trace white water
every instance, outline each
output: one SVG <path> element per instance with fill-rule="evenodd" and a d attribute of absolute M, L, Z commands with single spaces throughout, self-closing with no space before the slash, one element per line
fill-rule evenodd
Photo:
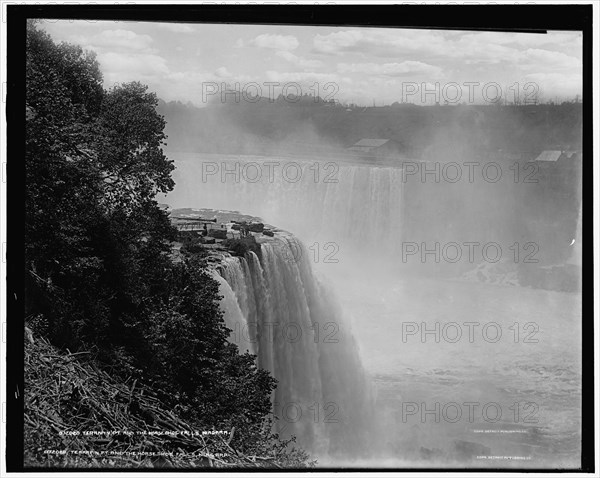
<path fill-rule="evenodd" d="M 229 259 L 223 271 L 224 306 L 232 330 L 237 322 L 239 331 L 235 338 L 242 349 L 258 353 L 260 365 L 271 371 L 281 381 L 274 401 L 280 404 L 278 413 L 284 433 L 293 433 L 323 464 L 379 467 L 468 466 L 500 468 L 529 467 L 535 468 L 574 467 L 579 465 L 581 418 L 581 294 L 414 278 L 393 267 L 383 268 L 403 232 L 403 189 L 398 169 L 340 165 L 335 183 L 316 182 L 308 162 L 301 182 L 282 181 L 282 168 L 275 169 L 273 182 L 266 175 L 257 183 L 215 175 L 202 178 L 202 161 L 221 164 L 279 161 L 275 158 L 238 158 L 213 156 L 197 157 L 195 163 L 176 156 L 176 187 L 166 200 L 173 207 L 202 207 L 234 210 L 263 217 L 266 222 L 292 231 L 309 246 L 309 251 L 289 236 L 276 237 L 262 245 L 263 257 L 247 256 L 246 260 Z M 495 344 L 480 338 L 472 343 L 401 340 L 404 322 L 433 324 L 468 321 L 500 324 L 504 338 Z M 499 422 L 490 423 L 479 414 L 474 421 L 401 420 L 401 409 L 407 401 L 431 406 L 446 402 L 500 403 L 504 416 Z M 304 324 L 299 342 L 256 337 L 260 324 L 276 322 Z M 527 461 L 483 461 L 457 450 L 457 440 L 488 447 L 493 455 L 525 457 Z M 321 341 L 333 330 L 319 327 L 319 341 L 309 327 L 312 322 L 341 324 L 340 331 L 348 331 L 351 322 L 359 348 L 349 332 L 338 345 Z M 536 423 L 510 419 L 514 402 L 537 404 Z M 341 306 L 327 293 L 312 271 L 310 263 L 319 274 L 329 277 Z M 329 401 L 341 406 L 333 418 L 344 414 L 343 424 L 324 423 Z M 524 343 L 524 325 L 533 321 L 539 328 L 535 343 Z M 370 385 L 363 378 L 361 360 L 376 391 L 374 415 L 369 405 Z M 510 327 L 517 323 L 521 333 L 516 343 Z M 331 240 L 340 250 L 323 247 Z M 302 416 L 293 422 L 299 408 Z M 492 430 L 486 436 L 478 430 Z"/>
<path fill-rule="evenodd" d="M 276 226 L 291 231 L 303 240 L 343 243 L 345 247 L 341 254 L 370 247 L 390 253 L 396 250 L 402 228 L 404 211 L 402 170 L 398 168 L 378 167 L 320 161 L 285 160 L 277 158 L 178 154 L 169 156 L 176 161 L 176 169 L 173 176 L 177 185 L 167 199 L 172 208 L 193 207 L 209 207 L 213 209 L 234 210 L 261 217 Z"/>
<path fill-rule="evenodd" d="M 300 445 L 320 458 L 364 454 L 368 428 L 372 425 L 373 405 L 370 382 L 363 369 L 349 324 L 344 318 L 332 292 L 316 279 L 303 246 L 291 235 L 279 231 L 274 238 L 261 239 L 261 259 L 251 251 L 243 258 L 227 257 L 222 268 L 223 279 L 219 278 L 226 324 L 233 330 L 230 339 L 243 351 L 247 350 L 257 355 L 259 366 L 271 372 L 278 382 L 273 398 L 275 416 L 279 417 L 277 431 L 284 436 L 296 436 Z M 292 259 L 297 250 L 304 250 L 298 261 Z"/>

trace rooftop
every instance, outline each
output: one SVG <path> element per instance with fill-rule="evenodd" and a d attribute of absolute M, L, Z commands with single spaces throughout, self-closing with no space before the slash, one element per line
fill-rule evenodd
<path fill-rule="evenodd" d="M 559 159 L 562 154 L 562 151 L 556 150 L 547 150 L 542 152 L 540 155 L 536 157 L 535 161 L 548 161 L 555 162 Z"/>
<path fill-rule="evenodd" d="M 381 146 L 390 141 L 389 139 L 380 139 L 364 138 L 359 141 L 352 146 L 355 147 L 377 147 Z"/>

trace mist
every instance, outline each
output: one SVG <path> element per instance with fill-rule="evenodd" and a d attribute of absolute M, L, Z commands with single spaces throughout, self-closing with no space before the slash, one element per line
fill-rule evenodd
<path fill-rule="evenodd" d="M 265 100 L 262 104 L 220 104 L 199 108 L 174 104 L 161 105 L 169 126 L 168 154 L 175 162 L 175 190 L 163 200 L 173 208 L 206 208 L 237 211 L 259 217 L 266 223 L 290 232 L 305 244 L 293 254 L 295 261 L 308 261 L 322 282 L 330 287 L 342 307 L 345 324 L 352 332 L 373 393 L 372 410 L 352 410 L 353 417 L 371 417 L 364 433 L 366 454 L 310 448 L 323 466 L 463 466 L 477 455 L 507 454 L 534 456 L 529 462 L 515 462 L 514 467 L 573 466 L 576 458 L 579 407 L 565 394 L 556 397 L 540 411 L 541 398 L 580 373 L 579 250 L 581 238 L 581 105 L 419 107 L 411 105 L 356 109 L 339 106 L 297 106 Z M 493 424 L 494 433 L 485 435 L 478 432 L 493 425 L 480 410 L 461 409 L 458 421 L 445 419 L 444 404 L 472 403 L 484 406 L 494 402 L 505 416 Z M 383 154 L 361 154 L 347 149 L 362 138 L 391 138 L 398 147 Z M 573 155 L 567 166 L 548 165 L 536 160 L 542 150 L 556 148 Z M 516 403 L 535 403 L 535 423 L 509 417 Z M 556 453 L 555 442 L 565 443 L 568 451 Z"/>

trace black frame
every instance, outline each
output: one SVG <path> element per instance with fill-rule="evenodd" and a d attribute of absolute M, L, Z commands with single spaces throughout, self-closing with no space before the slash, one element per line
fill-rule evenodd
<path fill-rule="evenodd" d="M 593 158 L 592 25 L 593 5 L 485 5 L 481 6 L 347 5 L 284 6 L 230 5 L 170 5 L 30 5 L 7 5 L 7 99 L 6 106 L 7 128 L 7 174 L 11 178 L 7 185 L 7 379 L 7 437 L 6 462 L 8 472 L 57 471 L 85 472 L 100 471 L 142 471 L 131 469 L 44 469 L 23 467 L 23 390 L 24 288 L 23 249 L 25 206 L 24 202 L 25 180 L 24 148 L 25 108 L 25 54 L 26 20 L 30 18 L 61 19 L 141 21 L 293 25 L 414 28 L 541 33 L 547 30 L 577 30 L 583 32 L 583 157 Z M 582 447 L 581 468 L 577 470 L 462 468 L 447 471 L 484 472 L 595 472 L 594 423 L 594 326 L 592 317 L 586 317 L 582 325 L 582 349 L 584 366 L 582 370 Z M 582 297 L 590 307 L 583 310 L 593 310 L 593 247 L 592 242 L 593 166 L 592 159 L 583 162 L 582 191 L 587 206 L 583 210 L 583 251 L 590 253 L 583 262 Z M 247 469 L 177 469 L 176 472 L 195 471 L 217 472 L 252 471 Z M 423 472 L 443 471 L 436 468 L 412 469 L 371 469 L 378 472 L 418 471 Z M 361 468 L 344 468 L 344 471 L 366 471 Z M 283 472 L 305 471 L 289 469 Z M 321 468 L 312 471 L 329 471 Z"/>

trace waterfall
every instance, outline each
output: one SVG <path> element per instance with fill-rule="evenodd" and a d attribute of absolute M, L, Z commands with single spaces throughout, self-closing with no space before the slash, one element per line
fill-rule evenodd
<path fill-rule="evenodd" d="M 389 253 L 397 250 L 404 220 L 403 200 L 404 188 L 401 168 L 359 165 L 338 161 L 334 162 L 279 159 L 266 157 L 193 155 L 173 154 L 176 166 L 174 177 L 178 187 L 166 198 L 171 207 L 206 207 L 214 209 L 237 210 L 260 217 L 277 226 L 290 230 L 304 240 L 343 243 L 343 252 L 352 249 Z"/>
<path fill-rule="evenodd" d="M 300 445 L 317 456 L 357 456 L 364 451 L 369 437 L 368 431 L 372 421 L 372 400 L 369 381 L 363 369 L 349 323 L 345 321 L 332 291 L 314 276 L 304 245 L 290 234 L 278 231 L 274 237 L 257 239 L 261 244 L 260 257 L 250 251 L 242 258 L 227 257 L 220 268 L 219 283 L 226 323 L 232 330 L 230 340 L 238 345 L 241 351 L 247 350 L 257 355 L 258 366 L 271 372 L 278 382 L 273 398 L 274 415 L 278 417 L 277 430 L 284 437 L 295 435 Z"/>

